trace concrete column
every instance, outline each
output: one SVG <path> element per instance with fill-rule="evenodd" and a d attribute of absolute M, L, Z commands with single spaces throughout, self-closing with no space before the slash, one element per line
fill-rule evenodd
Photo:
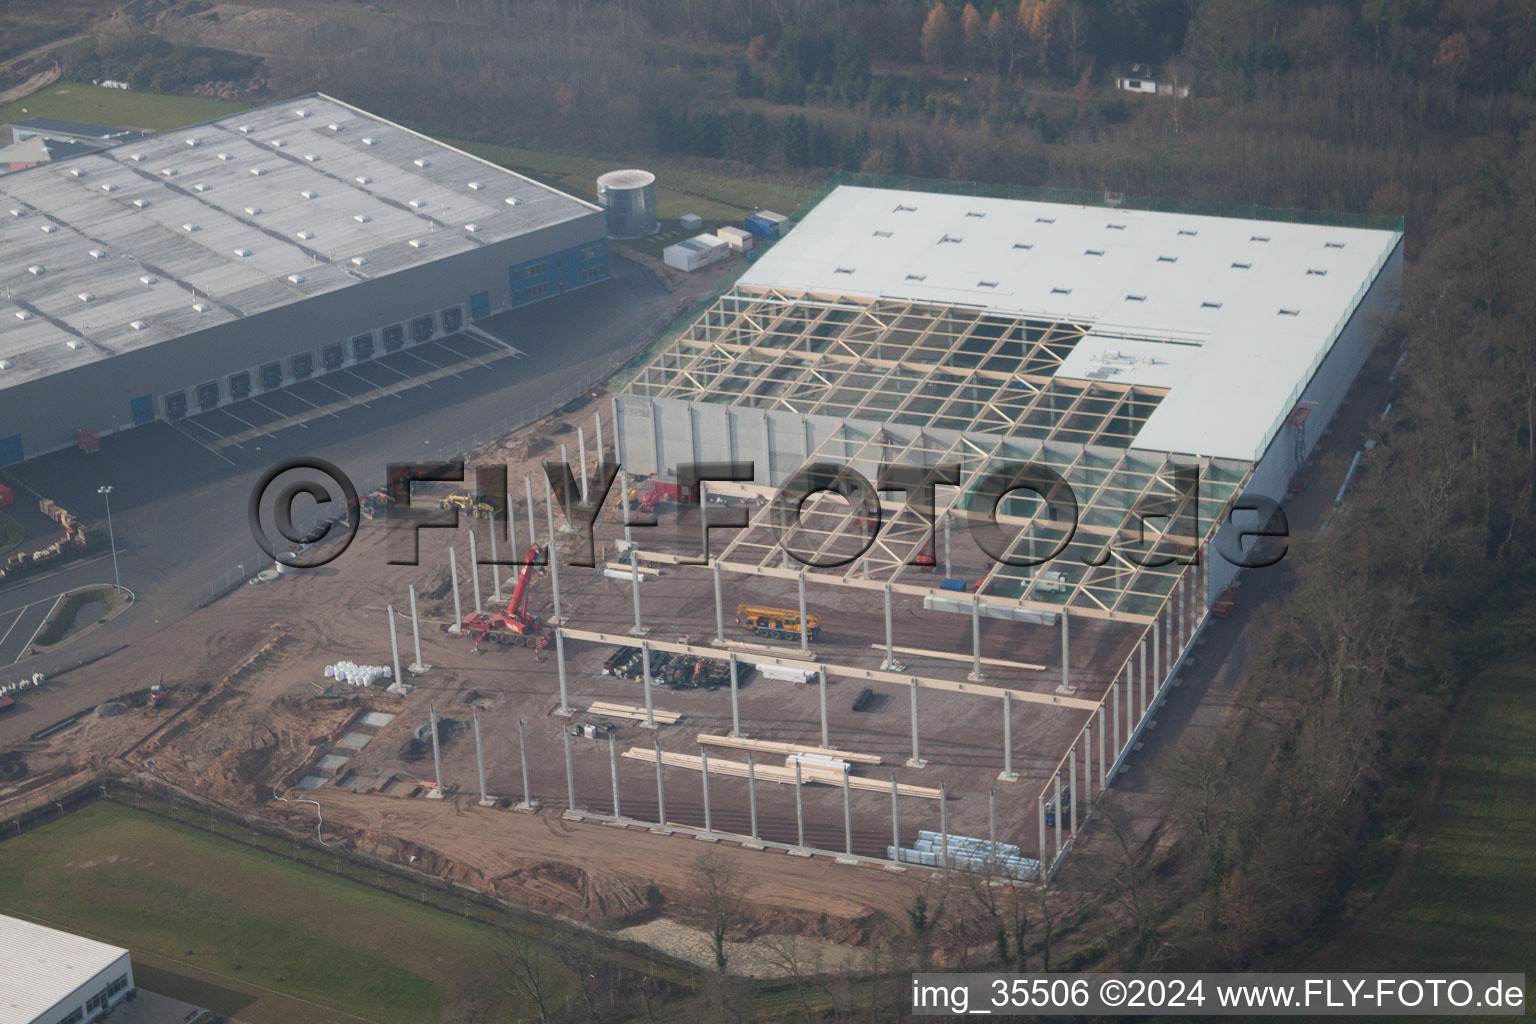
<path fill-rule="evenodd" d="M 731 709 L 732 715 L 732 735 L 739 738 L 741 735 L 739 705 L 739 683 L 737 655 L 733 652 L 728 656 L 730 679 Z"/>
<path fill-rule="evenodd" d="M 756 794 L 755 787 L 755 757 L 749 750 L 748 755 L 749 808 L 750 817 L 751 837 L 755 842 L 759 838 Z"/>
<path fill-rule="evenodd" d="M 1148 669 L 1146 643 L 1144 639 L 1141 643 L 1140 660 L 1140 712 L 1137 716 L 1138 721 L 1145 713 L 1148 706 Z M 1152 661 L 1155 666 L 1157 659 L 1156 651 L 1157 627 L 1154 621 L 1153 626 L 1153 654 Z"/>
<path fill-rule="evenodd" d="M 1064 815 L 1061 796 L 1062 790 L 1060 774 L 1058 770 L 1053 779 L 1055 794 L 1054 839 L 1055 855 L 1051 860 L 1051 864 L 1060 856 L 1062 845 L 1062 823 Z"/>
<path fill-rule="evenodd" d="M 480 806 L 487 806 L 493 803 L 489 796 L 487 788 L 480 717 L 478 708 L 473 711 L 473 722 L 476 750 L 479 786 L 480 786 Z"/>
<path fill-rule="evenodd" d="M 941 792 L 940 801 L 941 833 L 941 864 L 946 871 L 950 868 L 949 839 L 947 824 L 947 786 L 941 782 L 940 787 Z"/>
<path fill-rule="evenodd" d="M 432 737 L 436 787 L 432 795 L 437 798 L 443 797 L 443 787 L 439 737 L 438 732 L 438 721 L 435 710 L 435 706 L 429 706 L 429 725 Z"/>
<path fill-rule="evenodd" d="M 568 810 L 575 811 L 575 795 L 573 762 L 569 730 L 562 726 L 561 731 L 563 741 L 568 793 Z"/>
<path fill-rule="evenodd" d="M 494 515 L 491 521 L 489 533 L 491 541 L 491 549 L 492 561 L 491 566 L 493 578 L 493 600 L 499 602 L 503 601 L 500 571 L 496 523 Z M 472 524 L 471 532 L 475 531 Z"/>
<path fill-rule="evenodd" d="M 475 613 L 483 613 L 481 585 L 475 533 L 472 529 L 469 533 L 469 555 L 471 567 Z"/>
<path fill-rule="evenodd" d="M 387 605 L 387 613 L 393 662 L 392 662 L 394 678 L 398 683 L 402 677 L 395 612 L 392 605 Z"/>
<path fill-rule="evenodd" d="M 1074 838 L 1077 833 L 1077 808 L 1081 798 L 1081 792 L 1078 787 L 1077 780 L 1077 757 L 1078 749 L 1075 743 L 1070 750 L 1068 761 L 1069 783 L 1070 797 L 1068 801 L 1070 808 L 1070 833 Z"/>
<path fill-rule="evenodd" d="M 643 679 L 646 715 L 646 720 L 641 727 L 655 730 L 657 726 L 654 717 L 651 690 L 653 685 L 652 681 L 649 646 L 647 642 L 642 640 L 641 644 L 643 668 Z"/>
<path fill-rule="evenodd" d="M 424 673 L 430 667 L 423 663 L 418 612 L 415 585 L 411 584 L 409 588 L 409 597 L 413 630 L 413 638 L 415 661 L 409 668 L 412 673 L 417 674 Z"/>
<path fill-rule="evenodd" d="M 586 450 L 584 429 L 578 426 L 579 470 L 579 483 L 583 504 L 589 500 L 589 484 L 586 460 Z"/>
<path fill-rule="evenodd" d="M 980 647 L 980 628 L 979 595 L 973 595 L 972 608 L 973 669 L 968 677 L 970 681 L 981 681 L 983 677 Z"/>
<path fill-rule="evenodd" d="M 527 515 L 530 546 L 537 542 L 537 536 L 534 503 L 534 494 L 530 476 L 525 475 L 525 490 L 527 505 Z"/>
<path fill-rule="evenodd" d="M 609 736 L 610 766 L 614 818 L 621 817 L 619 784 L 617 766 L 616 744 L 614 734 L 610 732 Z"/>
<path fill-rule="evenodd" d="M 845 851 L 848 855 L 852 856 L 851 799 L 851 785 L 849 772 L 846 768 L 843 773 L 843 793 L 845 836 Z"/>
<path fill-rule="evenodd" d="M 563 623 L 561 608 L 560 588 L 556 536 L 553 513 L 554 504 L 552 490 L 546 475 L 545 481 L 547 525 L 549 537 L 548 560 L 552 585 L 554 624 L 559 625 Z"/>
<path fill-rule="evenodd" d="M 537 808 L 531 797 L 530 779 L 529 774 L 524 720 L 520 715 L 518 722 L 519 747 L 523 787 L 523 801 L 521 809 L 531 811 Z"/>
<path fill-rule="evenodd" d="M 1181 655 L 1189 641 L 1189 619 L 1187 575 L 1181 575 L 1178 583 L 1179 599 L 1179 641 L 1178 650 Z"/>
<path fill-rule="evenodd" d="M 1106 742 L 1106 715 L 1104 707 L 1101 703 L 1097 711 L 1099 726 L 1098 734 L 1099 738 L 1099 784 L 1101 792 L 1107 789 L 1108 782 L 1107 777 Z"/>
<path fill-rule="evenodd" d="M 600 466 L 603 460 L 604 446 L 602 432 L 600 412 L 594 411 L 594 436 L 596 455 L 596 462 Z"/>
<path fill-rule="evenodd" d="M 1113 729 L 1113 747 L 1117 761 L 1122 750 L 1121 739 L 1121 726 L 1119 694 L 1120 690 L 1120 680 L 1118 676 L 1112 683 L 1109 696 L 1111 701 L 1111 717 Z M 1131 673 L 1131 667 L 1127 662 L 1126 671 L 1127 679 Z"/>
<path fill-rule="evenodd" d="M 667 825 L 665 810 L 665 795 L 663 773 L 663 766 L 659 744 L 659 739 L 653 739 L 653 746 L 655 757 L 657 791 L 658 801 L 658 827 L 665 829 Z"/>
<path fill-rule="evenodd" d="M 1071 683 L 1069 662 L 1070 656 L 1069 618 L 1065 605 L 1060 613 L 1061 635 L 1061 690 L 1069 692 L 1073 689 Z"/>
<path fill-rule="evenodd" d="M 798 597 L 798 606 L 800 629 L 800 646 L 802 653 L 808 653 L 809 639 L 809 632 L 807 624 L 806 592 L 805 573 L 802 568 L 797 575 Z"/>
<path fill-rule="evenodd" d="M 896 777 L 894 772 L 891 776 L 891 805 L 893 862 L 901 863 L 899 831 L 899 812 L 898 807 L 899 791 Z"/>
<path fill-rule="evenodd" d="M 1083 736 L 1083 763 L 1084 775 L 1083 800 L 1085 804 L 1091 803 L 1093 791 L 1092 774 L 1092 758 L 1093 738 L 1091 719 L 1089 724 L 1085 725 Z"/>
<path fill-rule="evenodd" d="M 917 679 L 912 679 L 910 686 L 910 713 L 912 748 L 912 756 L 907 762 L 907 767 L 920 768 L 925 767 L 926 762 L 921 759 L 919 748 L 918 686 Z"/>
<path fill-rule="evenodd" d="M 627 472 L 621 470 L 619 475 L 620 487 L 621 521 L 623 527 L 626 546 L 633 543 L 631 528 L 629 523 L 630 517 L 630 509 L 628 497 L 629 486 Z"/>
<path fill-rule="evenodd" d="M 821 723 L 821 741 L 823 747 L 830 747 L 830 741 L 827 698 L 827 675 L 825 667 L 818 669 L 818 674 Z"/>
<path fill-rule="evenodd" d="M 459 587 L 459 578 L 455 550 L 450 546 L 449 557 L 452 592 L 454 604 L 455 626 L 462 624 L 463 618 Z"/>
<path fill-rule="evenodd" d="M 952 578 L 951 547 L 951 524 L 952 516 L 950 512 L 946 511 L 944 517 L 944 571 L 946 579 Z"/>
<path fill-rule="evenodd" d="M 801 764 L 796 759 L 795 764 L 795 798 L 797 833 L 797 846 L 803 849 L 805 845 L 803 809 L 803 782 Z"/>
<path fill-rule="evenodd" d="M 1003 770 L 998 776 L 998 781 L 1015 782 L 1019 779 L 1012 767 L 1011 714 L 1011 691 L 1005 690 L 1003 696 L 1002 712 L 1003 724 Z"/>
<path fill-rule="evenodd" d="M 643 625 L 641 607 L 640 585 L 641 581 L 638 569 L 638 558 L 637 549 L 631 545 L 628 552 L 631 568 L 634 625 L 630 632 L 631 636 L 642 637 L 647 635 L 648 631 Z"/>
<path fill-rule="evenodd" d="M 720 562 L 716 559 L 712 566 L 715 608 L 716 634 L 714 641 L 716 645 L 724 645 L 726 640 L 724 624 L 722 586 Z M 638 602 L 637 605 L 637 626 L 639 625 L 638 618 Z"/>
<path fill-rule="evenodd" d="M 1160 692 L 1170 673 L 1175 655 L 1176 639 L 1174 617 L 1174 602 L 1171 600 L 1164 605 L 1163 612 L 1164 635 L 1163 652 L 1163 658 L 1160 675 L 1156 682 L 1156 692 Z"/>
<path fill-rule="evenodd" d="M 562 716 L 571 716 L 573 712 L 569 705 L 567 689 L 567 671 L 564 644 L 563 628 L 557 627 L 555 638 L 560 705 L 556 713 Z"/>
<path fill-rule="evenodd" d="M 1045 803 L 1044 790 L 1037 797 L 1038 847 L 1040 863 L 1042 867 L 1041 875 L 1042 879 L 1047 862 L 1046 833 L 1045 813 L 1044 808 Z"/>
<path fill-rule="evenodd" d="M 883 588 L 884 604 L 884 617 L 886 648 L 886 659 L 882 669 L 893 672 L 895 664 L 892 589 L 888 582 Z"/>
<path fill-rule="evenodd" d="M 701 779 L 705 826 L 705 832 L 713 832 L 709 787 L 708 749 L 701 746 Z"/>

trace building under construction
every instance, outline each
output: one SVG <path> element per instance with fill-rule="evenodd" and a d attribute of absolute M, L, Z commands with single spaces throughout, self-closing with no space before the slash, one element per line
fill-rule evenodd
<path fill-rule="evenodd" d="M 709 497 L 750 509 L 748 527 L 713 532 L 716 600 L 792 581 L 820 607 L 885 603 L 885 629 L 847 647 L 877 650 L 880 667 L 829 653 L 812 670 L 912 690 L 913 767 L 920 765 L 918 690 L 927 687 L 1004 705 L 1001 762 L 973 782 L 1018 779 L 1015 760 L 1038 762 L 1038 838 L 1043 861 L 1059 853 L 1089 801 L 1108 781 L 1211 610 L 1236 582 L 1245 548 L 1234 535 L 1264 512 L 1256 497 L 1282 502 L 1398 302 L 1402 252 L 1401 224 L 1310 222 L 839 186 L 632 378 L 613 402 L 621 461 L 628 474 L 670 479 L 685 462 L 752 462 L 754 479 L 706 484 Z M 954 484 L 938 483 L 932 522 L 894 490 L 880 494 L 880 515 L 833 492 L 814 493 L 799 510 L 791 558 L 773 493 L 810 462 L 850 467 L 875 482 L 882 465 L 953 466 Z M 971 619 L 972 652 L 898 648 L 892 625 L 892 601 L 919 607 L 929 621 Z M 1072 718 L 1054 750 L 1014 750 L 1007 719 L 1019 700 Z M 1076 519 L 1028 490 L 998 491 L 1027 464 L 1051 468 L 1072 488 Z M 1052 650 L 1051 665 L 982 658 L 980 621 L 1002 619 L 1019 651 Z M 969 527 L 995 505 L 1003 550 L 983 544 Z M 633 531 L 641 561 L 678 563 L 678 552 Z M 1078 798 L 1059 817 L 1049 808 L 1076 782 Z M 710 570 L 678 568 L 706 586 Z"/>

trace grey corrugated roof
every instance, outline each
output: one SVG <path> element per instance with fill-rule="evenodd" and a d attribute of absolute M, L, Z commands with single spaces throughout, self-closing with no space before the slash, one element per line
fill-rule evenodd
<path fill-rule="evenodd" d="M 597 207 L 322 94 L 313 94 L 0 177 L 0 357 L 13 365 L 0 373 L 0 389 L 424 263 L 585 215 Z"/>

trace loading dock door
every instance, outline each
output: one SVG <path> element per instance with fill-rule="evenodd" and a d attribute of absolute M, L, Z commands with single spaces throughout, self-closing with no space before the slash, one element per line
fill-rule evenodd
<path fill-rule="evenodd" d="M 8 437 L 0 438 L 0 466 L 5 466 L 23 461 L 23 451 L 21 434 Z"/>
<path fill-rule="evenodd" d="M 132 419 L 135 426 L 146 425 L 154 420 L 154 406 L 152 396 L 144 395 L 131 400 L 131 407 Z"/>

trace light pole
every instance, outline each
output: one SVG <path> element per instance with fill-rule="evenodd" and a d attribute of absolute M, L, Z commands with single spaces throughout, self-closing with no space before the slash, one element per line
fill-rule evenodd
<path fill-rule="evenodd" d="M 112 525 L 110 506 L 110 494 L 113 489 L 111 485 L 98 486 L 98 493 L 104 497 L 106 508 L 110 542 L 113 560 L 115 586 L 121 592 L 121 586 L 117 555 L 115 544 L 115 536 Z"/>

